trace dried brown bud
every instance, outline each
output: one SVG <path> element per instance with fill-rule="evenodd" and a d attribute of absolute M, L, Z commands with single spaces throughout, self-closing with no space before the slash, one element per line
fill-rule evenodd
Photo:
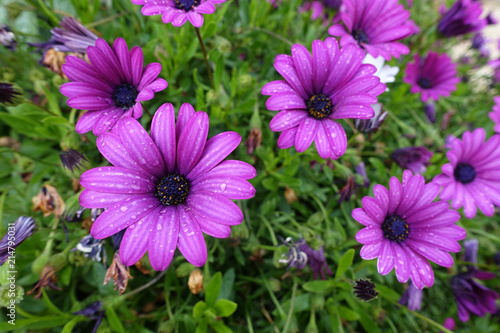
<path fill-rule="evenodd" d="M 196 295 L 197 294 L 203 289 L 203 273 L 198 269 L 194 269 L 191 273 L 188 280 L 188 286 L 191 292 Z"/>
<path fill-rule="evenodd" d="M 261 129 L 257 128 L 252 128 L 249 136 L 245 142 L 245 144 L 247 147 L 247 154 L 252 155 L 256 148 L 261 146 L 262 140 L 262 133 Z"/>
<path fill-rule="evenodd" d="M 87 62 L 89 62 L 87 55 L 75 52 L 66 52 L 56 51 L 55 49 L 51 48 L 44 53 L 43 57 L 42 62 L 48 69 L 57 74 L 61 76 L 62 78 L 67 79 L 67 78 L 62 71 L 62 65 L 66 62 L 65 58 L 69 55 L 75 56 Z"/>
<path fill-rule="evenodd" d="M 290 204 L 294 202 L 298 201 L 298 198 L 294 190 L 291 188 L 287 186 L 286 186 L 284 194 L 286 200 L 288 204 Z"/>
<path fill-rule="evenodd" d="M 65 205 L 64 202 L 54 187 L 50 185 L 44 185 L 36 196 L 32 198 L 33 207 L 33 211 L 42 211 L 45 217 L 54 214 L 56 218 L 60 217 L 63 213 L 65 209 Z"/>
<path fill-rule="evenodd" d="M 134 278 L 130 274 L 129 268 L 121 263 L 118 252 L 115 252 L 112 263 L 106 272 L 103 285 L 106 285 L 113 278 L 113 283 L 115 287 L 115 290 L 118 289 L 118 292 L 121 296 L 126 289 L 128 282 L 128 280 Z"/>
<path fill-rule="evenodd" d="M 42 288 L 47 287 L 51 289 L 58 290 L 63 290 L 56 286 L 57 278 L 56 274 L 57 270 L 52 266 L 47 265 L 42 270 L 40 279 L 37 284 L 33 288 L 33 289 L 27 292 L 27 295 L 32 295 L 30 294 L 35 293 L 35 298 L 40 298 L 42 294 Z"/>

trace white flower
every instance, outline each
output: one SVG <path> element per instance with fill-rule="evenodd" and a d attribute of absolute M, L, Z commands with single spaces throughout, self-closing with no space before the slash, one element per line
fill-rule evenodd
<path fill-rule="evenodd" d="M 364 64 L 370 64 L 376 67 L 377 71 L 374 75 L 380 78 L 380 81 L 385 84 L 386 83 L 393 82 L 395 81 L 395 77 L 399 72 L 399 68 L 395 66 L 393 67 L 385 65 L 385 61 L 383 57 L 380 56 L 376 58 L 367 53 L 363 61 Z M 389 91 L 388 87 L 386 91 Z"/>

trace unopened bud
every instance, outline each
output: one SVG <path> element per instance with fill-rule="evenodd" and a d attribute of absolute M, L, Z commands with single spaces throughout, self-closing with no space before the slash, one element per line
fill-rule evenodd
<path fill-rule="evenodd" d="M 191 272 L 191 273 L 188 280 L 188 286 L 191 292 L 196 295 L 197 294 L 203 289 L 203 274 L 200 269 L 196 269 Z"/>

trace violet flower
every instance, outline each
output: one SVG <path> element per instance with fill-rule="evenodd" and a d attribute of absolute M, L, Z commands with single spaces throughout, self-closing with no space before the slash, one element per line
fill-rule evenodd
<path fill-rule="evenodd" d="M 436 103 L 432 100 L 430 100 L 424 103 L 424 111 L 426 115 L 429 122 L 434 123 L 436 122 Z"/>
<path fill-rule="evenodd" d="M 377 102 L 377 96 L 385 91 L 386 87 L 374 74 L 376 70 L 372 65 L 363 65 L 364 51 L 352 45 L 339 49 L 337 41 L 333 38 L 327 38 L 325 42 L 318 40 L 313 41 L 312 45 L 313 55 L 302 45 L 296 44 L 292 47 L 292 56 L 278 54 L 273 65 L 286 81 L 280 80 L 267 83 L 261 90 L 262 94 L 271 96 L 265 104 L 268 109 L 274 111 L 280 111 L 272 120 L 269 126 L 272 131 L 282 132 L 278 140 L 278 148 L 285 149 L 294 146 L 299 153 L 305 151 L 314 141 L 319 154 L 323 158 L 337 159 L 344 154 L 347 148 L 347 138 L 344 130 L 337 120 L 345 118 L 364 119 L 370 119 L 375 115 L 371 105 Z"/>
<path fill-rule="evenodd" d="M 461 140 L 456 138 L 451 144 L 453 148 L 446 153 L 450 162 L 443 165 L 441 169 L 443 173 L 434 177 L 433 182 L 443 187 L 440 196 L 441 200 L 452 200 L 452 209 L 458 209 L 464 206 L 464 213 L 467 218 L 472 218 L 476 216 L 478 206 L 485 216 L 493 216 L 495 212 L 494 204 L 500 206 L 500 179 L 496 178 L 496 173 L 500 166 L 500 135 L 496 135 L 485 141 L 486 134 L 484 128 L 479 128 L 472 132 L 466 131 L 463 135 Z"/>
<path fill-rule="evenodd" d="M 375 289 L 376 287 L 374 283 L 368 279 L 358 279 L 360 280 L 356 280 L 353 284 L 353 292 L 354 294 L 357 298 L 366 302 L 370 301 L 376 298 L 379 293 Z"/>
<path fill-rule="evenodd" d="M 434 274 L 431 266 L 427 260 L 431 260 L 440 266 L 451 267 L 454 262 L 452 256 L 447 252 L 460 252 L 460 246 L 457 241 L 465 238 L 466 234 L 465 230 L 455 224 L 460 218 L 460 214 L 453 210 L 449 209 L 449 203 L 441 201 L 432 202 L 439 192 L 439 187 L 432 183 L 426 184 L 422 175 L 412 175 L 411 171 L 405 169 L 402 183 L 395 177 L 391 177 L 389 190 L 381 185 L 374 185 L 374 197 L 365 196 L 362 200 L 363 208 L 357 208 L 352 211 L 352 217 L 366 227 L 356 233 L 356 240 L 363 245 L 360 254 L 361 258 L 368 260 L 378 258 L 377 268 L 380 274 L 385 275 L 391 272 L 394 267 L 399 282 L 404 283 L 411 278 L 416 288 L 421 289 L 425 286 L 430 287 L 434 284 Z"/>
<path fill-rule="evenodd" d="M 482 8 L 479 2 L 472 0 L 457 0 L 448 11 L 445 12 L 438 25 L 437 29 L 443 36 L 448 37 L 457 36 L 482 30 L 487 24 L 487 20 L 484 18 L 480 18 L 482 12 Z"/>
<path fill-rule="evenodd" d="M 17 42 L 15 36 L 15 35 L 9 26 L 5 24 L 0 24 L 0 44 L 1 44 L 8 49 L 12 51 L 15 51 L 17 47 Z"/>
<path fill-rule="evenodd" d="M 474 35 L 474 36 L 472 40 L 472 45 L 470 46 L 474 49 L 476 49 L 480 52 L 480 56 L 485 58 L 489 57 L 489 50 L 487 46 L 487 42 L 488 40 L 482 35 L 483 34 L 479 32 Z"/>
<path fill-rule="evenodd" d="M 436 52 L 429 52 L 427 56 L 422 59 L 417 53 L 414 59 L 414 63 L 408 63 L 403 81 L 411 85 L 411 93 L 421 93 L 421 100 L 425 102 L 430 99 L 437 101 L 440 96 L 448 97 L 456 89 L 456 85 L 461 81 L 457 75 L 456 64 L 452 62 L 450 57 L 445 54 L 440 55 Z"/>
<path fill-rule="evenodd" d="M 196 112 L 192 106 L 186 103 L 180 109 L 176 123 L 174 107 L 170 104 L 163 104 L 154 115 L 151 126 L 151 137 L 134 118 L 124 118 L 119 120 L 114 131 L 100 136 L 97 141 L 97 146 L 101 153 L 113 166 L 95 168 L 85 172 L 80 179 L 81 185 L 86 188 L 80 195 L 80 205 L 89 208 L 107 208 L 92 225 L 91 234 L 95 239 L 103 239 L 126 229 L 119 250 L 121 262 L 128 266 L 133 265 L 148 251 L 152 267 L 156 270 L 164 270 L 170 263 L 177 247 L 185 258 L 196 267 L 204 265 L 207 258 L 207 251 L 203 233 L 219 238 L 227 238 L 231 232 L 230 226 L 242 223 L 243 215 L 239 207 L 230 200 L 249 199 L 255 195 L 255 188 L 246 180 L 255 177 L 256 171 L 250 164 L 236 160 L 222 161 L 240 144 L 241 136 L 234 132 L 221 133 L 208 140 L 209 120 L 205 112 Z"/>
<path fill-rule="evenodd" d="M 302 238 L 295 243 L 291 237 L 284 239 L 279 236 L 281 240 L 289 249 L 287 253 L 282 255 L 283 259 L 278 260 L 279 263 L 288 264 L 288 268 L 294 267 L 299 270 L 301 270 L 305 268 L 308 262 L 308 255 L 304 251 L 300 249 L 300 245 L 305 244 L 305 240 Z"/>
<path fill-rule="evenodd" d="M 324 246 L 322 245 L 316 250 L 312 249 L 305 241 L 299 244 L 299 249 L 303 252 L 307 254 L 308 262 L 312 271 L 314 275 L 314 279 L 318 279 L 319 274 L 324 281 L 326 278 L 326 274 L 331 276 L 333 273 L 329 268 L 326 261 L 324 250 Z"/>
<path fill-rule="evenodd" d="M 355 119 L 355 128 L 359 131 L 367 134 L 376 132 L 382 124 L 389 113 L 385 110 L 382 114 L 382 103 L 376 103 L 371 106 L 375 113 L 373 117 L 369 119 Z"/>
<path fill-rule="evenodd" d="M 90 333 L 96 333 L 99 326 L 105 314 L 105 312 L 102 308 L 102 303 L 101 301 L 97 301 L 90 305 L 86 308 L 79 311 L 72 313 L 75 315 L 81 315 L 86 317 L 92 320 L 96 320 L 96 322 L 93 329 Z"/>
<path fill-rule="evenodd" d="M 420 310 L 423 296 L 423 289 L 419 289 L 415 287 L 414 283 L 410 280 L 408 284 L 408 287 L 398 302 L 399 304 L 403 305 L 407 305 L 408 309 L 412 311 Z"/>
<path fill-rule="evenodd" d="M 6 233 L 0 241 L 0 266 L 4 264 L 14 249 L 18 247 L 22 242 L 32 235 L 35 224 L 33 218 L 29 217 L 21 216 L 15 221 L 13 225 L 9 224 L 8 228 Z"/>
<path fill-rule="evenodd" d="M 429 161 L 432 157 L 433 153 L 423 146 L 416 147 L 411 147 L 399 148 L 394 151 L 391 156 L 396 163 L 403 169 L 410 169 L 414 173 L 419 174 L 423 174 L 426 172 Z"/>
<path fill-rule="evenodd" d="M 377 0 L 344 0 L 340 12 L 340 20 L 346 25 L 336 24 L 330 27 L 328 31 L 330 35 L 341 37 L 341 46 L 352 44 L 364 49 L 375 58 L 381 56 L 388 61 L 393 57 L 398 58 L 402 55 L 409 53 L 410 49 L 399 41 L 410 36 L 415 33 L 415 25 L 409 18 L 411 13 L 402 5 L 397 3 L 397 1 Z"/>
<path fill-rule="evenodd" d="M 453 294 L 457 303 L 459 319 L 464 323 L 470 319 L 470 313 L 479 316 L 485 316 L 487 312 L 492 314 L 496 312 L 496 307 L 495 303 L 499 296 L 496 292 L 480 284 L 476 279 L 482 280 L 486 280 L 496 277 L 494 273 L 480 271 L 473 266 L 468 266 L 466 271 L 458 274 L 451 278 L 450 282 Z M 478 242 L 474 239 L 464 241 L 465 253 L 464 260 L 475 263 L 477 263 L 477 258 Z"/>
<path fill-rule="evenodd" d="M 88 236 L 83 237 L 73 250 L 77 250 L 83 253 L 85 257 L 89 258 L 94 261 L 100 262 L 103 254 L 106 258 L 106 253 L 103 248 L 104 240 L 99 240 L 94 238 L 90 235 L 86 235 Z"/>
<path fill-rule="evenodd" d="M 102 39 L 98 39 L 95 46 L 88 47 L 87 52 L 91 65 L 74 56 L 67 56 L 66 63 L 62 67 L 63 72 L 72 82 L 63 84 L 60 89 L 61 93 L 68 97 L 67 103 L 70 107 L 83 110 L 90 110 L 81 116 L 76 125 L 76 132 L 85 133 L 91 130 L 97 136 L 109 131 L 121 117 L 132 117 L 136 119 L 142 116 L 143 112 L 141 102 L 152 99 L 155 93 L 166 88 L 168 84 L 163 78 L 157 78 L 163 67 L 158 63 L 152 63 L 143 67 L 143 55 L 141 47 L 134 47 L 129 51 L 126 43 L 123 38 L 116 38 L 112 48 Z"/>
<path fill-rule="evenodd" d="M 494 131 L 497 133 L 500 133 L 500 96 L 495 96 L 494 99 L 493 98 L 495 104 L 494 105 L 491 112 L 489 114 L 489 118 L 495 123 L 494 127 Z"/>
<path fill-rule="evenodd" d="M 139 5 L 143 5 L 141 12 L 144 16 L 158 15 L 162 15 L 162 20 L 164 24 L 172 23 L 173 26 L 177 27 L 181 26 L 188 21 L 195 27 L 198 28 L 202 26 L 204 21 L 203 14 L 210 14 L 214 13 L 216 9 L 215 5 L 218 4 L 223 3 L 227 0 L 131 0 L 132 4 Z"/>
<path fill-rule="evenodd" d="M 13 104 L 15 100 L 16 97 L 21 95 L 13 86 L 12 84 L 5 82 L 0 82 L 0 104 Z"/>

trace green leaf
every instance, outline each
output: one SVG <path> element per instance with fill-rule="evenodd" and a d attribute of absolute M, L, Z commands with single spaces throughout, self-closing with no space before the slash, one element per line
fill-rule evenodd
<path fill-rule="evenodd" d="M 217 30 L 217 26 L 214 22 L 210 22 L 210 23 L 206 25 L 206 28 L 204 25 L 204 29 L 203 38 L 206 39 L 207 39 L 211 37 L 215 34 Z"/>
<path fill-rule="evenodd" d="M 74 327 L 78 322 L 83 321 L 87 319 L 85 316 L 77 316 L 64 325 L 63 329 L 61 333 L 70 333 L 72 332 Z"/>
<path fill-rule="evenodd" d="M 352 264 L 354 256 L 354 249 L 350 249 L 340 258 L 336 273 L 335 278 L 340 278 L 349 268 Z"/>
<path fill-rule="evenodd" d="M 113 330 L 113 331 L 121 333 L 125 333 L 124 327 L 123 326 L 121 322 L 113 308 L 111 306 L 107 306 L 109 307 L 106 307 L 106 315 L 110 326 Z"/>
<path fill-rule="evenodd" d="M 205 300 L 208 306 L 210 307 L 214 306 L 215 302 L 217 299 L 219 295 L 221 287 L 222 281 L 222 276 L 221 272 L 217 272 L 212 278 L 205 288 Z"/>
<path fill-rule="evenodd" d="M 215 321 L 209 324 L 217 333 L 230 333 L 234 332 L 221 321 Z"/>
<path fill-rule="evenodd" d="M 344 306 L 339 306 L 338 309 L 340 316 L 344 319 L 348 321 L 355 321 L 360 319 L 360 317 L 357 312 L 356 312 L 351 309 Z"/>
<path fill-rule="evenodd" d="M 202 318 L 203 316 L 204 311 L 208 308 L 207 304 L 203 301 L 198 301 L 193 308 L 193 317 L 196 318 Z"/>
<path fill-rule="evenodd" d="M 303 285 L 303 289 L 310 292 L 321 293 L 326 293 L 330 291 L 334 288 L 335 284 L 335 280 L 315 280 L 317 281 L 312 281 L 308 282 Z"/>
<path fill-rule="evenodd" d="M 238 307 L 237 303 L 224 299 L 220 299 L 215 303 L 214 308 L 218 316 L 223 317 L 227 317 L 234 313 Z"/>
<path fill-rule="evenodd" d="M 57 316 L 48 316 L 44 317 L 35 317 L 27 319 L 15 319 L 15 326 L 6 322 L 0 323 L 0 332 L 6 332 L 10 331 L 14 328 L 17 329 L 24 328 L 28 328 L 30 327 L 39 329 L 46 328 L 50 328 L 60 326 L 67 322 L 68 318 Z"/>

